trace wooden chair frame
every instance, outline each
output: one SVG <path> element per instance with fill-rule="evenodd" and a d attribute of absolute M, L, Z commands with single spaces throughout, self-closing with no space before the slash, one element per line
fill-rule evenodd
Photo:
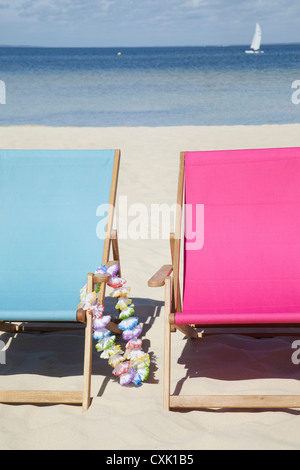
<path fill-rule="evenodd" d="M 85 324 L 85 339 L 83 369 L 83 389 L 80 391 L 53 391 L 45 390 L 41 391 L 33 390 L 0 390 L 0 403 L 7 403 L 62 404 L 82 405 L 82 412 L 85 412 L 89 408 L 91 400 L 91 382 L 92 360 L 92 326 L 92 316 L 81 310 L 77 310 L 77 322 Z M 109 206 L 104 244 L 102 262 L 103 265 L 110 265 L 116 262 L 120 265 L 117 231 L 112 229 L 117 187 L 121 153 L 119 149 L 115 151 L 109 202 Z M 1 320 L 0 325 L 0 331 L 4 331 L 13 333 L 27 331 L 55 331 L 68 330 L 79 327 L 74 325 L 71 321 L 68 325 L 46 326 L 50 322 L 40 323 L 36 326 L 32 321 L 25 324 L 15 324 Z M 87 277 L 87 293 L 93 292 L 95 283 L 102 282 L 98 296 L 98 303 L 104 304 L 106 285 L 109 277 L 97 274 L 89 273 Z M 116 334 L 121 333 L 116 323 L 111 321 L 106 327 Z M 112 248 L 113 259 L 110 262 L 110 252 Z"/>
<path fill-rule="evenodd" d="M 172 264 L 164 265 L 148 282 L 149 287 L 154 287 L 165 286 L 164 342 L 163 404 L 163 408 L 167 410 L 174 408 L 207 409 L 212 408 L 247 409 L 275 409 L 300 408 L 300 395 L 197 395 L 171 395 L 170 385 L 171 377 L 171 334 L 178 330 L 192 340 L 204 337 L 203 333 L 198 332 L 196 328 L 214 327 L 228 329 L 235 327 L 242 327 L 239 325 L 175 325 L 175 313 L 182 311 L 179 277 L 180 257 L 181 235 L 184 195 L 184 178 L 185 152 L 181 152 L 180 157 L 180 162 L 177 199 L 177 207 L 175 233 L 170 233 L 170 244 Z M 267 325 L 248 325 L 251 327 L 299 327 L 299 324 L 269 324 Z M 246 331 L 244 334 L 254 335 Z M 258 335 L 262 337 L 263 333 Z M 247 325 L 241 326 L 246 327 L 247 331 Z"/>

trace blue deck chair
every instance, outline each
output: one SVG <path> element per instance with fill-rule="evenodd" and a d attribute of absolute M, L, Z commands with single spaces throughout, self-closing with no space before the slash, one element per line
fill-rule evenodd
<path fill-rule="evenodd" d="M 82 391 L 74 392 L 7 390 L 0 391 L 0 403 L 62 403 L 81 404 L 84 411 L 88 409 L 90 401 L 92 342 L 92 317 L 77 309 L 80 290 L 86 282 L 88 275 L 88 291 L 93 292 L 95 282 L 100 282 L 100 278 L 92 274 L 101 264 L 108 264 L 119 259 L 117 237 L 112 227 L 120 160 L 120 150 L 0 150 L 0 330 L 8 332 L 21 331 L 37 322 L 42 330 L 47 323 L 58 322 L 58 327 L 64 322 L 71 326 L 73 322 L 85 323 L 85 346 Z M 99 300 L 104 301 L 106 283 L 102 282 Z M 109 326 L 114 333 L 119 328 L 111 322 Z M 109 260 L 112 247 L 113 260 Z"/>

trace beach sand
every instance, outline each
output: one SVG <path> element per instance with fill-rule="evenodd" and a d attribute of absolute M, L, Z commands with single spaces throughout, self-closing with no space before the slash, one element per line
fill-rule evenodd
<path fill-rule="evenodd" d="M 119 242 L 122 273 L 131 289 L 137 315 L 144 324 L 143 336 L 144 346 L 152 358 L 150 378 L 140 387 L 121 387 L 112 375 L 106 360 L 101 360 L 95 350 L 93 354 L 92 403 L 87 413 L 82 414 L 80 407 L 63 405 L 45 406 L 21 405 L 0 405 L 0 449 L 105 449 L 109 450 L 170 449 L 190 450 L 201 449 L 296 449 L 300 448 L 299 411 L 223 411 L 175 411 L 167 412 L 162 409 L 163 311 L 164 288 L 148 288 L 147 281 L 162 264 L 170 263 L 169 242 L 165 239 L 132 239 L 121 238 Z M 239 126 L 229 127 L 88 128 L 23 126 L 17 127 L 0 127 L 1 148 L 121 148 L 121 161 L 117 203 L 122 195 L 129 205 L 139 202 L 150 211 L 151 204 L 175 204 L 180 151 L 218 149 L 282 147 L 300 146 L 300 124 L 292 125 Z M 212 336 L 196 342 L 187 342 L 180 332 L 172 335 L 172 352 L 173 362 L 172 391 L 187 393 L 256 393 L 299 393 L 300 387 L 296 380 L 300 373 L 300 365 L 291 364 L 292 341 L 299 337 L 280 337 L 260 340 L 239 335 L 226 335 Z M 81 371 L 83 341 L 81 332 L 62 333 L 28 333 L 10 338 L 6 335 L 0 336 L 7 344 L 5 372 L 5 376 L 1 377 L 1 388 L 80 389 L 82 384 Z M 29 372 L 33 366 L 36 374 Z"/>

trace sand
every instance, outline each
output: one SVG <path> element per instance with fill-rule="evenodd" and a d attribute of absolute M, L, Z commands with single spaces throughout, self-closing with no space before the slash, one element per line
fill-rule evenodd
<path fill-rule="evenodd" d="M 144 347 L 150 354 L 152 363 L 149 380 L 139 388 L 121 387 L 111 374 L 111 368 L 93 352 L 92 403 L 87 413 L 82 414 L 80 407 L 63 405 L 45 406 L 0 404 L 0 449 L 73 449 L 137 450 L 255 449 L 296 449 L 300 447 L 299 414 L 298 410 L 282 411 L 173 411 L 169 412 L 162 410 L 163 310 L 164 288 L 148 288 L 147 281 L 160 266 L 170 262 L 168 239 L 140 239 L 121 238 L 119 242 L 123 275 L 132 289 L 131 294 L 137 307 L 136 312 L 144 324 L 143 336 Z M 86 128 L 25 126 L 0 128 L 1 148 L 120 148 L 122 152 L 117 204 L 122 199 L 129 205 L 140 203 L 150 213 L 151 204 L 174 204 L 176 197 L 179 157 L 180 151 L 186 150 L 281 147 L 300 146 L 300 124 L 291 125 L 238 126 L 230 127 Z M 172 352 L 173 362 L 172 391 L 188 393 L 272 393 L 300 393 L 297 381 L 300 366 L 292 363 L 292 342 L 299 337 L 280 337 L 260 340 L 236 334 L 212 336 L 196 342 L 187 342 L 180 332 L 172 335 Z M 62 333 L 32 333 L 11 338 L 6 335 L 0 336 L 6 343 L 9 362 L 1 379 L 2 388 L 63 388 L 77 389 L 81 388 L 82 332 Z M 36 374 L 29 373 L 33 366 Z"/>

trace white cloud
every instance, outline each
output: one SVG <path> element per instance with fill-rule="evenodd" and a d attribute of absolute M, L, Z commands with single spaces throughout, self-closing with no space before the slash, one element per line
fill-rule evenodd
<path fill-rule="evenodd" d="M 83 21 L 86 20 L 107 14 L 110 8 L 114 3 L 115 0 L 84 0 L 86 1 L 78 0 L 25 0 L 20 5 L 15 7 L 19 17 L 29 19 L 35 19 L 41 21 L 67 21 L 79 20 Z"/>
<path fill-rule="evenodd" d="M 12 41 L 19 44 L 35 41 L 39 45 L 52 43 L 81 45 L 92 44 L 98 45 L 105 44 L 113 38 L 114 43 L 134 45 L 197 44 L 242 43 L 247 44 L 256 21 L 262 23 L 264 39 L 268 42 L 277 41 L 299 41 L 298 28 L 298 19 L 300 15 L 300 0 L 8 0 L 0 0 L 1 11 L 0 20 L 0 42 L 5 44 Z"/>

